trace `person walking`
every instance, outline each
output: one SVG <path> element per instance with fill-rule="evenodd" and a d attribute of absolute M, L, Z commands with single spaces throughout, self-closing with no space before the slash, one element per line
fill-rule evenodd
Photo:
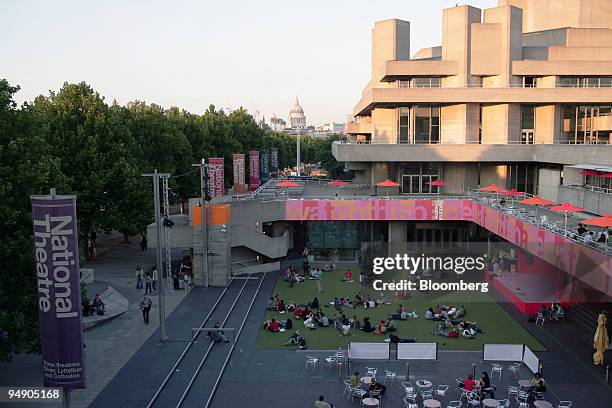
<path fill-rule="evenodd" d="M 152 292 L 152 279 L 150 274 L 146 272 L 144 280 L 145 284 L 145 295 L 146 295 Z"/>
<path fill-rule="evenodd" d="M 140 303 L 140 309 L 142 310 L 143 320 L 145 324 L 149 324 L 149 314 L 152 306 L 152 302 L 150 298 L 145 294 L 143 297 L 142 301 Z"/>
<path fill-rule="evenodd" d="M 158 279 L 159 278 L 157 269 L 155 266 L 152 271 L 152 289 L 155 293 L 157 291 Z"/>
<path fill-rule="evenodd" d="M 145 237 L 144 232 L 142 235 L 141 233 L 140 247 L 142 251 L 147 251 L 148 249 L 148 245 L 146 235 Z"/>
<path fill-rule="evenodd" d="M 184 285 L 186 292 L 188 293 L 190 292 L 190 288 L 191 278 L 189 273 L 187 272 L 186 271 L 183 275 Z"/>
<path fill-rule="evenodd" d="M 322 283 L 323 273 L 321 269 L 319 269 L 316 271 L 315 280 L 316 278 L 317 289 L 319 294 L 323 292 Z"/>
<path fill-rule="evenodd" d="M 139 264 L 136 268 L 135 275 L 137 281 L 136 288 L 138 290 L 142 289 L 143 287 L 144 272 L 141 266 Z"/>

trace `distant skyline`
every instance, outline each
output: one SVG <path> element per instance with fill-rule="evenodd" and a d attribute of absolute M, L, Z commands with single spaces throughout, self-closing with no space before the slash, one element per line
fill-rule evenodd
<path fill-rule="evenodd" d="M 298 3 L 274 0 L 262 2 L 239 0 L 226 2 L 178 1 L 125 1 L 86 2 L 73 0 L 56 2 L 23 0 L 0 2 L 0 13 L 6 17 L 0 27 L 0 77 L 22 88 L 16 97 L 19 103 L 60 88 L 64 82 L 87 82 L 110 103 L 114 100 L 121 104 L 138 99 L 168 107 L 177 106 L 194 113 L 203 113 L 211 103 L 219 108 L 243 106 L 252 113 L 258 111 L 268 119 L 273 113 L 286 120 L 297 95 L 305 112 L 308 124 L 316 126 L 328 122 L 344 122 L 370 77 L 370 34 L 375 21 L 394 17 L 411 22 L 411 56 L 421 48 L 440 45 L 442 9 L 468 3 L 481 9 L 497 6 L 497 0 L 462 1 L 438 0 L 428 2 L 383 0 L 377 1 L 311 1 Z"/>

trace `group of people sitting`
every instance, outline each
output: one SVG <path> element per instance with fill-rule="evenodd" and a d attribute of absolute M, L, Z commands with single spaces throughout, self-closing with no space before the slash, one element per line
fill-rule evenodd
<path fill-rule="evenodd" d="M 594 232 L 589 230 L 581 223 L 579 223 L 576 230 L 578 236 L 581 236 L 587 244 L 592 242 L 605 243 L 606 241 L 606 235 L 604 231 L 600 231 L 598 236 L 596 237 Z"/>
<path fill-rule="evenodd" d="M 368 398 L 373 396 L 375 391 L 379 391 L 381 393 L 378 395 L 382 396 L 386 393 L 386 386 L 378 382 L 375 377 L 371 377 L 367 392 L 363 396 L 362 398 Z M 360 385 L 360 381 L 359 372 L 354 372 L 354 374 L 349 377 L 349 382 L 352 387 L 357 387 Z"/>
<path fill-rule="evenodd" d="M 541 316 L 550 321 L 558 321 L 562 320 L 565 316 L 565 311 L 562 306 L 558 303 L 552 303 L 552 305 L 549 309 L 546 304 L 542 304 L 539 313 Z"/>
<path fill-rule="evenodd" d="M 425 319 L 430 320 L 438 321 L 457 320 L 465 316 L 466 311 L 464 305 L 462 304 L 458 307 L 446 305 L 437 305 L 435 309 L 431 307 L 426 311 L 425 315 Z"/>
<path fill-rule="evenodd" d="M 441 336 L 451 338 L 458 338 L 461 333 L 462 338 L 463 337 L 467 339 L 474 339 L 477 334 L 484 334 L 484 331 L 476 325 L 476 322 L 460 321 L 455 325 L 447 320 L 445 323 L 437 324 L 436 328 L 432 331 L 432 335 L 437 336 Z"/>
<path fill-rule="evenodd" d="M 489 398 L 493 399 L 495 398 L 494 394 L 497 386 L 491 384 L 489 374 L 485 371 L 483 371 L 480 380 L 474 379 L 473 375 L 468 375 L 466 379 L 462 381 L 458 380 L 458 386 L 468 392 L 476 392 L 482 398 Z"/>
<path fill-rule="evenodd" d="M 101 298 L 99 294 L 96 294 L 93 300 L 91 301 L 86 296 L 82 302 L 82 316 L 89 316 L 94 314 L 99 315 L 104 315 L 105 311 L 105 305 Z"/>

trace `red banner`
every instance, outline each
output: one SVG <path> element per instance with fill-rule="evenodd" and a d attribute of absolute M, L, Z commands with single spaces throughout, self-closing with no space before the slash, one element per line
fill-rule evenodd
<path fill-rule="evenodd" d="M 208 162 L 209 164 L 208 170 L 209 174 L 209 193 L 211 197 L 221 196 L 225 194 L 224 183 L 224 158 L 209 158 Z"/>
<path fill-rule="evenodd" d="M 233 154 L 233 175 L 234 185 L 241 185 L 245 184 L 245 154 Z"/>
<path fill-rule="evenodd" d="M 260 180 L 259 157 L 259 151 L 249 151 L 250 171 L 250 187 L 249 185 L 251 191 L 255 191 L 260 185 Z"/>

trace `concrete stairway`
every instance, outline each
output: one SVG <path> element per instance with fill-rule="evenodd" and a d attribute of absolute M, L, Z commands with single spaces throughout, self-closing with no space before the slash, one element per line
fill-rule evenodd
<path fill-rule="evenodd" d="M 270 237 L 253 228 L 243 225 L 234 225 L 231 230 L 231 247 L 244 246 L 265 256 L 273 259 L 286 256 L 289 248 L 290 237 L 288 232 L 285 232 L 282 236 L 276 237 Z"/>

